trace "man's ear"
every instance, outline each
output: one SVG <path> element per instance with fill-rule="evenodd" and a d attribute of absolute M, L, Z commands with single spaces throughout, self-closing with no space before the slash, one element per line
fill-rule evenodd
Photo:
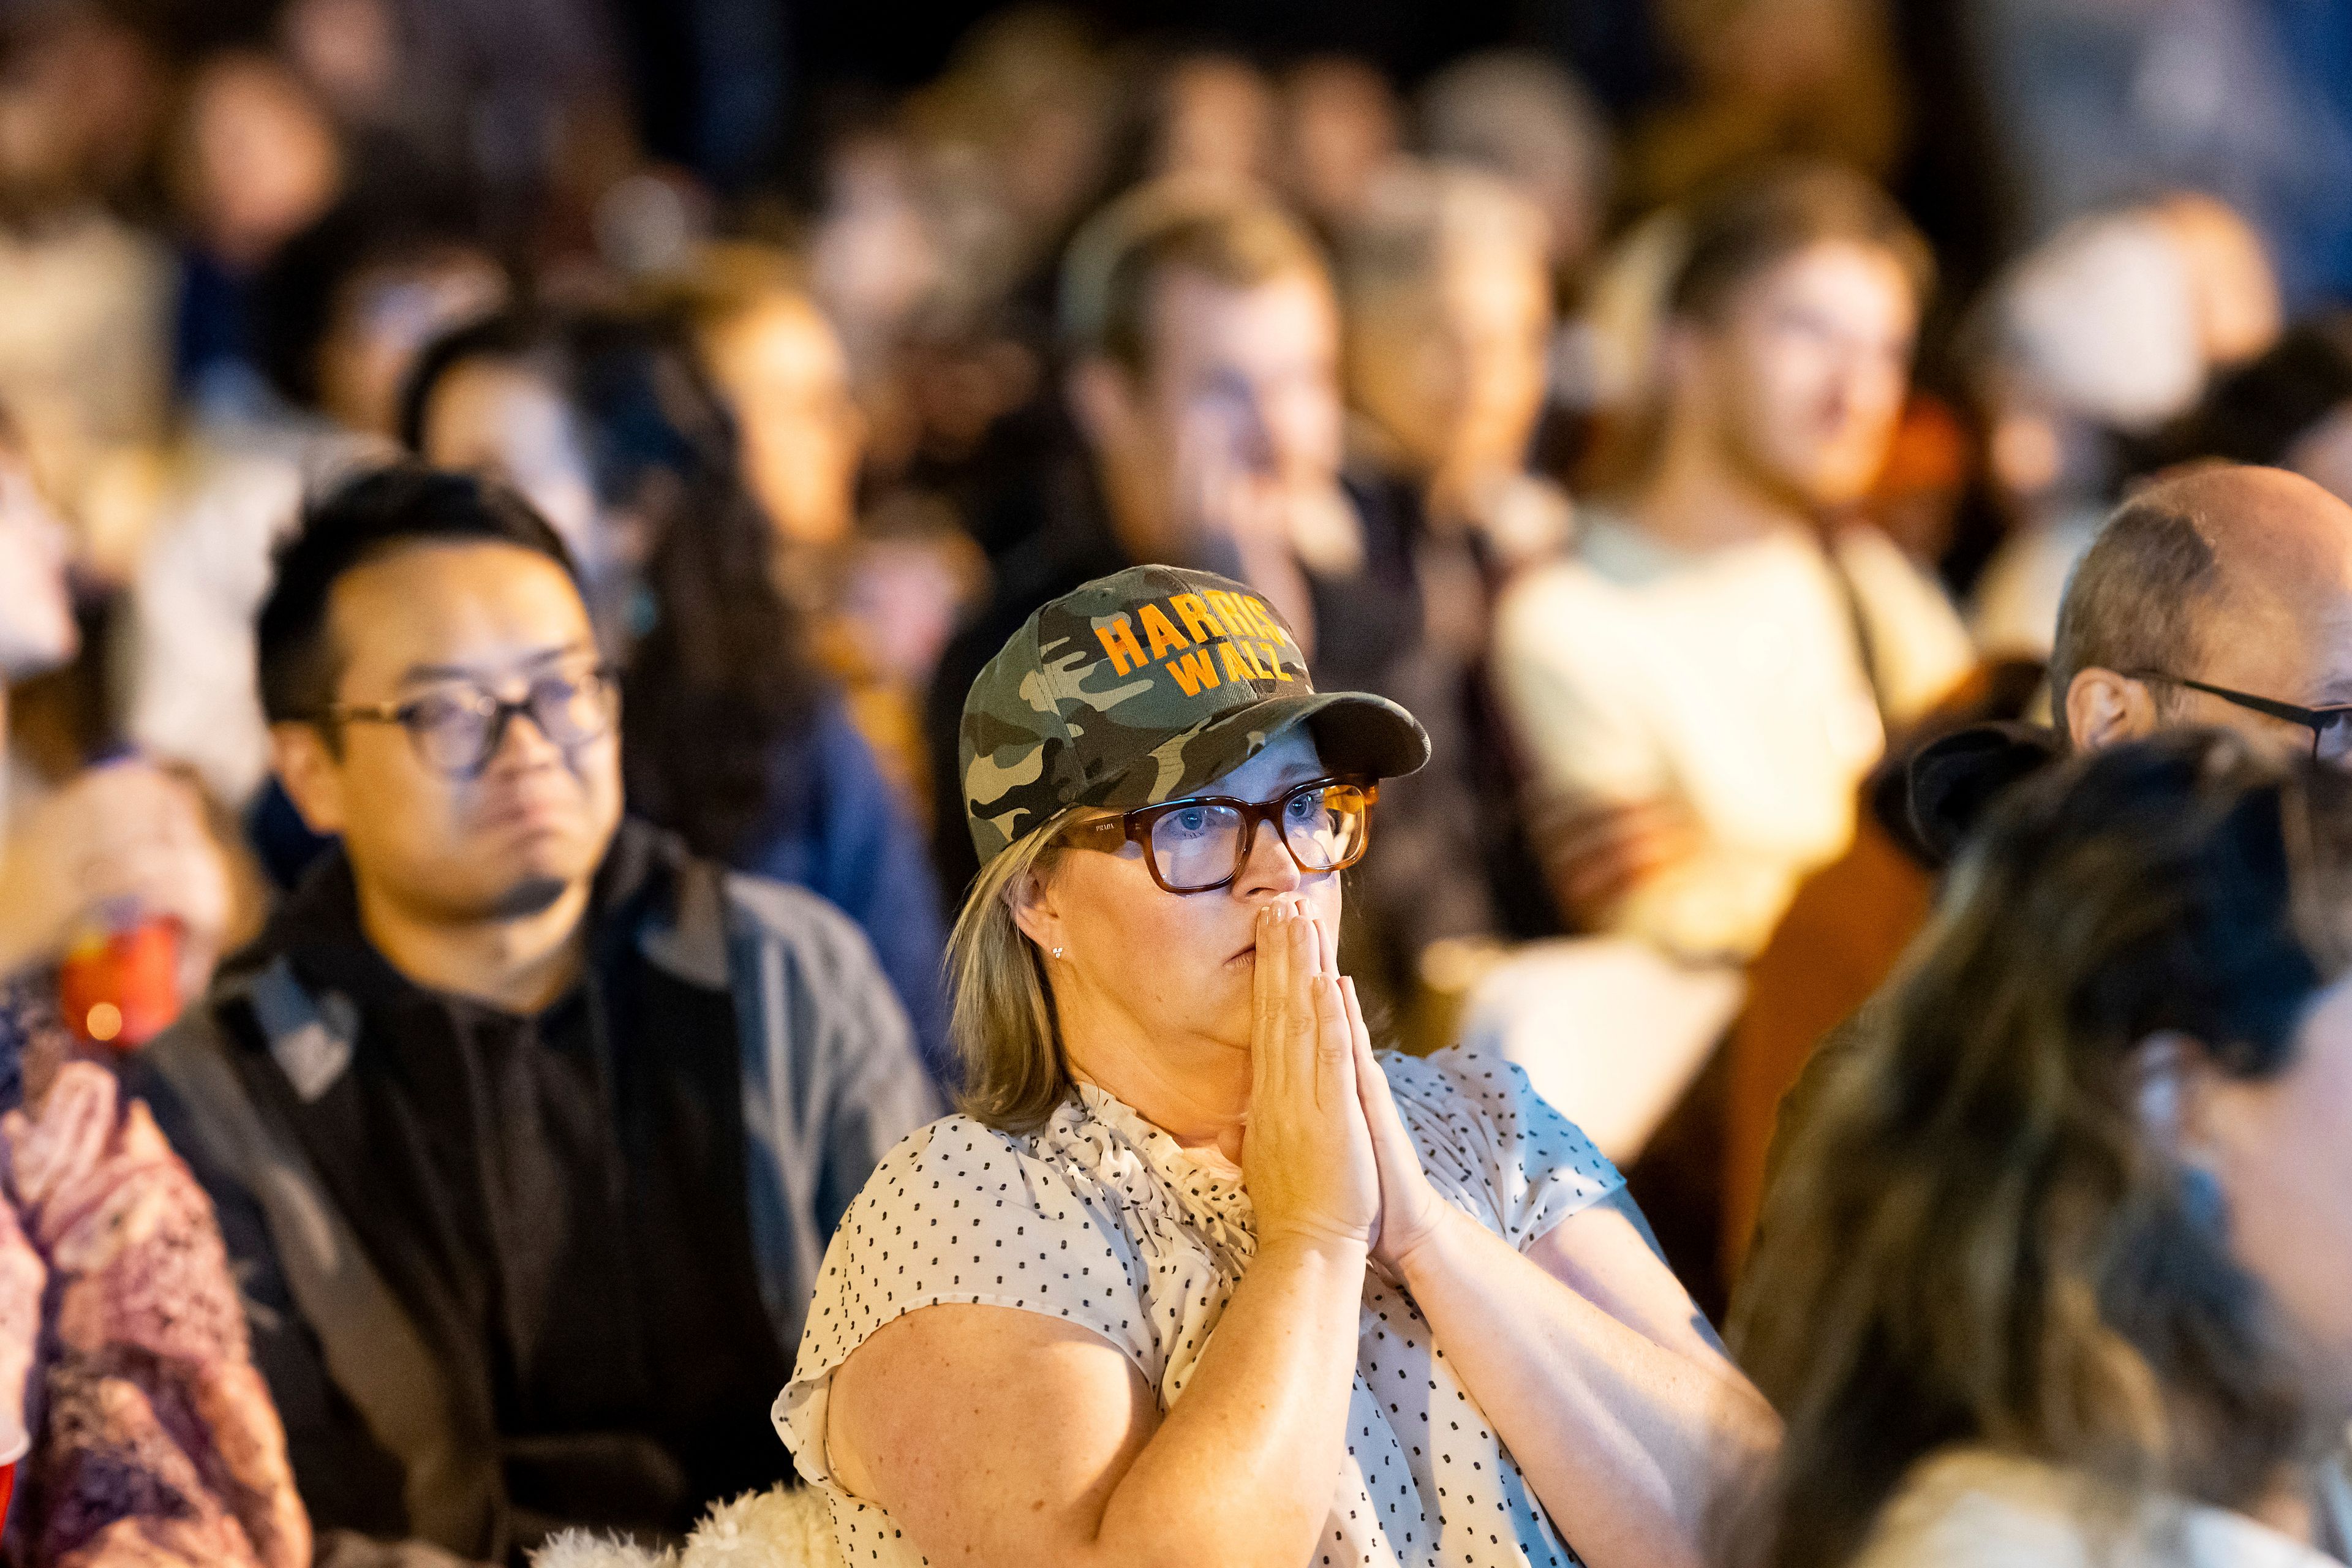
<path fill-rule="evenodd" d="M 2095 665 L 2079 670 L 2069 683 L 2063 706 L 2063 725 L 2075 750 L 2089 751 L 2149 736 L 2159 728 L 2163 720 L 2153 692 L 2146 682 Z"/>
<path fill-rule="evenodd" d="M 340 763 L 323 731 L 313 723 L 293 721 L 272 724 L 269 732 L 274 771 L 305 824 L 315 834 L 331 837 L 340 835 L 346 820 Z"/>
<path fill-rule="evenodd" d="M 1075 363 L 1066 374 L 1063 392 L 1071 415 L 1090 447 L 1098 451 L 1120 449 L 1127 445 L 1139 418 L 1139 389 L 1131 372 L 1102 355 L 1091 355 Z"/>
<path fill-rule="evenodd" d="M 1657 327 L 1655 384 L 1651 393 L 1652 405 L 1668 419 L 1693 417 L 1711 422 L 1717 399 L 1715 383 L 1717 359 L 1714 334 L 1702 321 L 1670 316 L 1662 320 Z"/>

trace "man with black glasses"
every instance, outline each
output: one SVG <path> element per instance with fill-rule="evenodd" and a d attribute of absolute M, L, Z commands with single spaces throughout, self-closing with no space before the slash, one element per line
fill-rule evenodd
<path fill-rule="evenodd" d="M 2059 724 L 2073 748 L 2090 749 L 2191 723 L 2235 729 L 2264 747 L 2341 763 L 2352 758 L 2352 508 L 2315 483 L 2283 469 L 2217 464 L 2158 482 L 2128 500 L 2106 522 L 2068 584 L 2051 668 L 2052 700 Z"/>
<path fill-rule="evenodd" d="M 182 1026 L 125 1068 L 213 1196 L 248 1299 L 256 1356 L 286 1420 L 298 1481 L 317 1523 L 500 1561 L 563 1524 L 678 1532 L 709 1501 L 790 1474 L 766 1413 L 786 1376 L 829 1232 L 883 1152 L 938 1110 L 894 998 L 857 929 L 814 897 L 703 864 L 622 815 L 617 701 L 561 543 L 520 497 L 464 477 L 398 468 L 362 477 L 316 506 L 286 552 L 258 625 L 259 673 L 278 774 L 310 827 L 341 840 Z"/>

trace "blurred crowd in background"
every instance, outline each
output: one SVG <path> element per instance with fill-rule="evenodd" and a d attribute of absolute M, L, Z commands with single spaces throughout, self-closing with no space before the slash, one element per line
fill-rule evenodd
<path fill-rule="evenodd" d="M 1348 961 L 1391 1035 L 1411 1047 L 1489 1036 L 1622 1164 L 1699 1301 L 1720 1313 L 1752 1224 L 1775 1105 L 1818 1038 L 1868 996 L 1922 915 L 1935 862 L 1884 782 L 1918 743 L 1978 720 L 2038 720 L 2067 574 L 2137 479 L 2207 457 L 2287 467 L 2352 500 L 2352 8 L 2314 0 L 1664 0 L 1601 6 L 1402 78 L 1370 58 L 1009 8 L 970 28 L 936 78 L 905 92 L 796 79 L 781 11 L 703 0 L 658 16 L 580 0 L 297 0 L 213 9 L 128 0 L 16 0 L 0 10 L 0 658 L 7 752 L 0 885 L 0 1100 L 36 1105 L 67 1060 L 153 1033 L 261 923 L 323 849 L 273 775 L 253 623 L 305 497 L 397 454 L 511 483 L 562 537 L 622 692 L 627 802 L 704 856 L 819 893 L 864 930 L 935 1081 L 953 1090 L 941 946 L 973 868 L 955 736 L 972 676 L 1038 604 L 1125 564 L 1165 559 L 1239 577 L 1287 616 L 1325 684 L 1393 696 L 1426 722 L 1436 761 L 1381 795 L 1379 846 L 1351 885 Z M 73 1001 L 78 953 L 154 967 L 154 1017 Z M 162 923 L 163 953 L 123 959 L 125 935 Z"/>

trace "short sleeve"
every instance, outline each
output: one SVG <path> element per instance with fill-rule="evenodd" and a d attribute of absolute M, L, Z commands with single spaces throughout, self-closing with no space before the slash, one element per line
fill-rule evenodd
<path fill-rule="evenodd" d="M 805 1478 L 830 1485 L 824 1457 L 825 1402 L 833 1373 L 876 1331 L 910 1311 L 937 1304 L 981 1304 L 1034 1311 L 1085 1326 L 1122 1352 L 1156 1389 L 1163 1371 L 1143 1301 L 1147 1268 L 1118 1220 L 1116 1202 L 1070 1166 L 1032 1152 L 1025 1142 L 955 1115 L 917 1131 L 886 1156 L 849 1208 L 824 1255 L 793 1374 L 773 1408 L 775 1425 Z"/>
<path fill-rule="evenodd" d="M 1422 1058 L 1382 1052 L 1381 1061 L 1404 1123 L 1420 1151 L 1424 1170 L 1441 1193 L 1522 1250 L 1567 1217 L 1607 1197 L 1624 1184 L 1623 1177 L 1586 1135 L 1534 1090 L 1522 1068 L 1491 1051 L 1460 1044 Z"/>

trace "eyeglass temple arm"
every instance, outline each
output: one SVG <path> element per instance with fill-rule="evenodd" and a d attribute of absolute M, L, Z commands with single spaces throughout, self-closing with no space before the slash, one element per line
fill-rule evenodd
<path fill-rule="evenodd" d="M 1122 815 L 1090 819 L 1068 825 L 1059 836 L 1065 845 L 1115 853 L 1130 837 L 1126 819 Z"/>
<path fill-rule="evenodd" d="M 2313 709 L 2252 695 L 2185 678 L 2154 675 L 2154 679 L 2160 679 L 2217 697 L 2249 710 L 2318 731 L 2340 720 L 2346 709 L 2342 706 Z"/>

